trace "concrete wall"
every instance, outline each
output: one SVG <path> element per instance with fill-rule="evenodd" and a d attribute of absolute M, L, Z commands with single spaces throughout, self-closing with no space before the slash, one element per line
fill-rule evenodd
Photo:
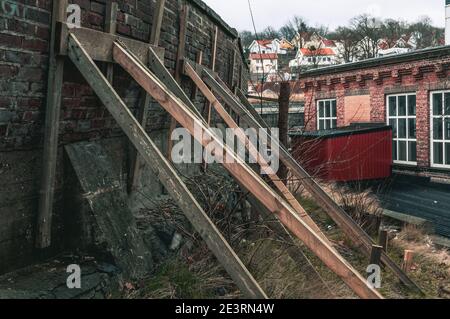
<path fill-rule="evenodd" d="M 0 273 L 33 262 L 36 257 L 33 247 L 42 156 L 43 128 L 45 112 L 47 74 L 52 0 L 20 0 L 12 15 L 8 6 L 6 11 L 0 7 L 0 228 Z M 123 134 L 115 122 L 73 66 L 67 61 L 65 67 L 60 128 L 60 148 L 58 161 L 55 205 L 54 244 L 51 254 L 65 248 L 64 242 L 57 239 L 64 237 L 65 196 L 64 192 L 68 169 L 62 146 L 69 143 L 86 140 L 122 140 Z M 191 8 L 188 23 L 186 56 L 194 61 L 198 51 L 203 50 L 204 65 L 210 65 L 214 27 L 219 25 L 217 60 L 217 71 L 226 82 L 230 82 L 230 62 L 235 49 L 238 53 L 232 85 L 238 84 L 241 69 L 245 73 L 246 69 L 238 51 L 236 31 L 228 26 L 200 0 L 187 0 Z M 118 0 L 119 8 L 117 32 L 122 35 L 147 42 L 150 34 L 155 2 L 147 0 Z M 165 64 L 172 72 L 175 67 L 178 44 L 180 1 L 166 0 L 160 45 L 165 49 Z M 74 0 L 68 2 L 79 4 L 82 10 L 82 26 L 99 30 L 104 29 L 106 0 Z M 116 65 L 115 70 L 114 87 L 132 110 L 136 109 L 140 96 L 140 90 L 136 83 Z M 152 105 L 146 128 L 161 140 L 167 140 L 166 131 L 170 121 L 165 111 L 158 105 Z M 124 141 L 122 149 L 123 155 L 120 159 L 125 164 L 128 144 Z M 190 81 L 183 79 L 183 87 L 189 93 L 191 86 Z M 202 110 L 204 102 L 199 94 L 195 104 Z"/>

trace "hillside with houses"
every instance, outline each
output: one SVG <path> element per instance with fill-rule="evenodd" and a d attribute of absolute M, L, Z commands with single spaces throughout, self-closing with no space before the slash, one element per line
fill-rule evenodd
<path fill-rule="evenodd" d="M 295 17 L 278 31 L 269 27 L 258 35 L 247 31 L 241 32 L 244 48 L 248 56 L 251 82 L 272 82 L 297 79 L 300 73 L 313 69 L 361 61 L 368 59 L 406 53 L 422 49 L 445 45 L 444 30 L 433 26 L 429 18 L 423 17 L 417 22 L 410 24 L 401 21 L 387 20 L 383 21 L 365 14 L 352 19 L 349 26 L 340 27 L 333 31 L 323 26 L 315 27 L 309 27 L 303 18 Z"/>

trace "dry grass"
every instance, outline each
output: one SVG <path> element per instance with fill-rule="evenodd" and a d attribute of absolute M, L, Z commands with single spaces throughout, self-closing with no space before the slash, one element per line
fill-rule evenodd
<path fill-rule="evenodd" d="M 287 240 L 270 230 L 267 224 L 274 221 L 251 218 L 242 212 L 238 203 L 245 195 L 221 175 L 211 172 L 204 180 L 199 178 L 188 180 L 188 184 L 198 199 L 203 197 L 202 205 L 264 290 L 271 298 L 282 299 L 307 299 L 356 298 L 355 294 L 309 250 L 296 240 Z M 159 298 L 238 298 L 242 296 L 223 268 L 211 254 L 202 240 L 187 227 L 180 226 L 181 214 L 179 210 L 166 205 L 163 212 L 164 224 L 168 229 L 175 229 L 189 239 L 189 244 L 185 244 L 178 253 L 160 265 L 154 276 L 143 283 L 130 297 Z M 407 227 L 391 240 L 388 253 L 397 264 L 401 265 L 404 249 L 413 249 L 416 253 L 413 270 L 410 275 L 424 291 L 427 298 L 444 298 L 449 296 L 443 292 L 448 284 L 450 260 L 448 252 L 436 249 L 423 230 Z M 321 208 L 316 205 L 304 191 L 298 198 L 305 209 L 315 220 L 343 257 L 363 275 L 368 265 L 368 259 L 361 254 Z M 354 193 L 327 185 L 326 188 L 346 210 L 352 212 L 360 223 L 367 222 L 366 214 L 379 218 L 380 210 L 374 197 L 369 192 Z M 387 298 L 403 299 L 408 298 L 424 298 L 407 290 L 391 272 L 383 270 L 381 293 Z M 289 255 L 288 250 L 302 256 L 303 262 L 294 262 Z"/>

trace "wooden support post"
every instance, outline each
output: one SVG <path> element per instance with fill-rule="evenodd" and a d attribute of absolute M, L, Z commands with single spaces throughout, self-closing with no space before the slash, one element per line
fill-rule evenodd
<path fill-rule="evenodd" d="M 109 1 L 106 6 L 105 28 L 105 32 L 111 34 L 116 34 L 117 24 L 118 3 Z M 114 67 L 112 63 L 108 63 L 106 69 L 106 76 L 109 82 L 113 84 L 113 71 Z"/>
<path fill-rule="evenodd" d="M 51 29 L 49 71 L 48 75 L 46 108 L 44 134 L 43 169 L 41 180 L 37 227 L 36 236 L 36 247 L 42 249 L 51 246 L 51 231 L 56 174 L 58 145 L 59 123 L 61 103 L 61 95 L 63 82 L 64 58 L 56 55 L 55 51 L 56 33 L 56 24 L 65 20 L 68 0 L 61 0 L 53 2 L 52 20 Z"/>
<path fill-rule="evenodd" d="M 354 243 L 359 248 L 367 255 L 370 256 L 371 248 L 374 243 L 371 237 L 341 208 L 321 187 L 300 165 L 284 147 L 280 146 L 280 159 L 289 169 L 294 176 L 300 181 L 316 202 L 333 220 Z M 240 103 L 226 87 L 219 77 L 214 75 L 203 68 L 204 80 L 213 90 L 221 98 L 238 114 L 243 121 L 247 123 L 250 127 L 257 128 L 263 127 L 268 128 L 267 124 L 263 121 L 259 114 L 254 109 L 242 93 L 239 94 Z M 421 290 L 384 251 L 381 258 L 383 263 L 397 275 L 404 284 L 413 289 L 419 293 L 424 294 Z M 269 135 L 268 141 L 271 140 Z"/>
<path fill-rule="evenodd" d="M 233 88 L 234 86 L 235 69 L 236 65 L 236 51 L 234 47 L 234 42 L 233 44 L 233 52 L 231 57 L 230 66 L 229 78 L 228 81 L 230 88 Z"/>
<path fill-rule="evenodd" d="M 208 246 L 236 284 L 248 298 L 266 299 L 267 296 L 223 237 L 219 231 L 195 199 L 170 163 L 158 149 L 140 124 L 134 117 L 128 108 L 102 74 L 93 61 L 86 53 L 75 37 L 71 35 L 69 41 L 69 57 L 81 72 L 105 106 L 115 119 L 149 166 L 153 170 L 177 204 L 182 210 L 195 228 L 206 242 Z"/>
<path fill-rule="evenodd" d="M 366 280 L 341 256 L 323 240 L 321 236 L 312 230 L 281 197 L 277 194 L 246 164 L 241 162 L 233 151 L 207 127 L 171 92 L 166 87 L 162 82 L 126 49 L 116 43 L 113 50 L 113 58 L 163 107 L 200 143 L 205 147 L 211 143 L 218 148 L 222 149 L 227 160 L 222 164 L 234 178 L 256 197 L 268 210 L 277 215 L 281 222 L 310 249 L 335 273 L 362 298 L 382 299 L 382 295 L 367 285 Z"/>
<path fill-rule="evenodd" d="M 218 29 L 217 25 L 214 29 L 212 46 L 211 53 L 211 70 L 215 71 L 216 63 L 217 48 L 218 34 Z M 206 119 L 209 126 L 211 123 L 211 104 L 208 102 L 206 106 Z"/>
<path fill-rule="evenodd" d="M 197 53 L 196 62 L 198 65 L 202 65 L 203 55 L 203 51 L 200 51 Z M 191 94 L 191 100 L 194 101 L 196 100 L 197 94 L 197 87 L 194 83 Z"/>
<path fill-rule="evenodd" d="M 383 247 L 375 245 L 373 245 L 372 248 L 370 260 L 370 264 L 372 265 L 376 265 L 381 266 L 381 256 L 383 251 Z"/>
<path fill-rule="evenodd" d="M 405 250 L 404 252 L 403 269 L 406 273 L 410 272 L 413 265 L 414 251 L 410 250 Z"/>
<path fill-rule="evenodd" d="M 156 5 L 156 7 L 154 11 L 154 17 L 152 23 L 152 29 L 150 39 L 150 43 L 154 44 L 155 46 L 159 45 L 161 30 L 162 23 L 164 14 L 165 4 L 165 0 L 157 0 Z"/>
<path fill-rule="evenodd" d="M 289 114 L 289 102 L 291 93 L 290 84 L 289 82 L 280 82 L 279 109 L 279 114 L 278 123 L 280 144 L 288 149 L 288 134 L 289 126 L 288 128 Z M 285 183 L 287 185 L 288 170 L 286 166 L 281 162 L 279 176 Z"/>
<path fill-rule="evenodd" d="M 283 197 L 284 197 L 302 220 L 326 241 L 329 246 L 332 247 L 332 245 L 315 222 L 311 218 L 276 174 L 270 167 L 268 163 L 257 149 L 257 145 L 253 144 L 242 129 L 240 129 L 238 125 L 217 99 L 193 68 L 188 61 L 185 61 L 184 67 L 184 71 L 191 79 L 214 108 L 219 115 L 230 128 L 236 129 L 235 133 L 238 139 L 246 148 L 251 156 L 256 159 L 261 168 L 267 175 Z"/>
<path fill-rule="evenodd" d="M 181 74 L 182 66 L 185 54 L 186 39 L 188 18 L 189 16 L 189 7 L 186 3 L 181 6 L 179 37 L 179 38 L 175 74 L 175 78 L 178 83 L 182 82 L 181 81 Z M 169 130 L 168 139 L 168 152 L 167 156 L 170 160 L 173 144 L 171 137 L 172 133 L 176 128 L 177 124 L 176 120 L 172 117 Z"/>
<path fill-rule="evenodd" d="M 383 247 L 383 251 L 387 253 L 389 240 L 388 233 L 388 232 L 389 231 L 381 229 L 379 233 L 379 237 L 378 244 Z"/>
<path fill-rule="evenodd" d="M 145 163 L 145 162 L 133 148 L 130 152 L 130 162 L 128 184 L 128 192 L 130 193 L 138 188 L 140 176 Z M 161 28 L 165 5 L 165 0 L 157 0 L 154 16 L 152 23 L 152 28 L 150 38 L 150 44 L 156 47 L 159 46 Z M 141 90 L 141 98 L 137 114 L 137 119 L 145 129 L 148 115 L 148 108 L 151 102 L 151 97 L 143 90 Z M 153 57 L 153 52 L 151 48 L 148 53 L 149 57 L 148 60 L 150 65 L 150 61 Z"/>

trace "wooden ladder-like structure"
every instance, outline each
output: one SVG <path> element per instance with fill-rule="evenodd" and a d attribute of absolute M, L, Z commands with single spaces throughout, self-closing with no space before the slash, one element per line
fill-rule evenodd
<path fill-rule="evenodd" d="M 234 178 L 259 200 L 266 208 L 277 216 L 282 223 L 308 247 L 358 295 L 362 298 L 383 298 L 379 293 L 368 285 L 366 279 L 361 276 L 318 232 L 312 229 L 313 225 L 308 225 L 305 216 L 300 217 L 296 210 L 265 183 L 263 179 L 258 175 L 246 164 L 241 162 L 233 151 L 220 140 L 191 107 L 178 98 L 176 94 L 169 89 L 160 78 L 165 76 L 157 76 L 151 71 L 122 43 L 117 42 L 113 43 L 113 59 L 126 70 L 145 91 L 151 96 L 200 143 L 205 147 L 212 141 L 218 148 L 223 149 L 226 156 L 231 160 L 222 164 Z M 68 45 L 68 55 L 73 62 L 129 138 L 141 156 L 151 167 L 161 165 L 162 155 L 156 151 L 153 143 L 145 131 L 94 63 L 74 34 L 69 34 Z M 173 183 L 177 175 L 160 179 L 167 184 L 166 189 L 171 190 L 173 197 L 179 198 L 178 203 L 182 207 L 185 214 L 189 214 L 190 207 L 186 207 L 187 203 L 180 197 L 189 193 L 186 188 L 182 193 L 178 192 L 176 187 L 182 182 Z M 205 238 L 209 238 L 210 234 L 201 228 L 200 232 Z M 165 78 L 167 82 L 176 83 L 171 76 Z M 226 266 L 229 261 L 222 258 L 222 265 Z M 200 138 L 196 131 L 199 127 L 202 133 Z M 166 160 L 166 169 L 173 169 Z M 191 214 L 191 220 L 199 216 Z M 215 256 L 222 256 L 221 252 L 217 252 Z M 214 102 L 217 109 L 218 103 Z M 159 59 L 155 54 L 154 58 Z"/>
<path fill-rule="evenodd" d="M 209 127 L 209 121 L 205 120 L 164 65 L 158 47 L 118 36 L 81 28 L 69 30 L 63 21 L 58 21 L 60 40 L 53 37 L 52 57 L 56 68 L 50 70 L 56 77 L 48 77 L 60 87 L 62 80 L 61 55 L 67 55 L 80 72 L 125 133 L 137 151 L 140 159 L 146 163 L 159 179 L 237 285 L 248 298 L 267 298 L 267 296 L 190 192 L 172 165 L 160 151 L 145 131 L 142 119 L 134 116 L 112 86 L 109 72 L 106 78 L 93 60 L 117 63 L 132 76 L 147 94 L 146 101 L 151 97 L 157 102 L 204 147 L 213 142 L 232 161 L 226 161 L 222 164 L 241 186 L 248 190 L 260 209 L 267 213 L 274 214 L 283 225 L 313 252 L 361 298 L 380 299 L 381 294 L 368 285 L 366 280 L 337 252 L 319 228 L 276 174 L 262 158 L 255 145 L 250 142 L 218 97 L 250 128 L 255 128 L 268 142 L 269 146 L 279 147 L 281 160 L 299 180 L 342 230 L 365 252 L 370 254 L 373 241 L 319 186 L 292 157 L 286 149 L 271 138 L 270 131 L 258 130 L 267 126 L 240 91 L 235 96 L 213 70 L 184 59 L 180 70 L 190 78 L 212 106 L 229 127 L 237 129 L 237 137 L 247 148 L 248 154 L 257 159 L 261 168 L 267 175 L 277 190 L 272 189 L 252 168 L 241 160 Z M 55 177 L 48 178 L 48 172 L 54 172 L 55 156 L 44 171 L 43 185 L 47 186 L 42 200 L 37 246 L 44 247 L 49 246 L 51 214 L 52 187 L 47 184 Z M 417 289 L 417 285 L 384 253 L 381 260 L 408 286 Z M 57 141 L 57 132 L 51 125 L 57 126 L 58 116 L 52 112 L 46 119 L 47 134 L 46 139 L 50 137 Z M 49 94 L 51 104 L 58 104 L 59 94 Z M 46 154 L 55 154 L 54 143 L 51 150 L 45 150 Z M 195 134 L 199 128 L 202 134 Z"/>

